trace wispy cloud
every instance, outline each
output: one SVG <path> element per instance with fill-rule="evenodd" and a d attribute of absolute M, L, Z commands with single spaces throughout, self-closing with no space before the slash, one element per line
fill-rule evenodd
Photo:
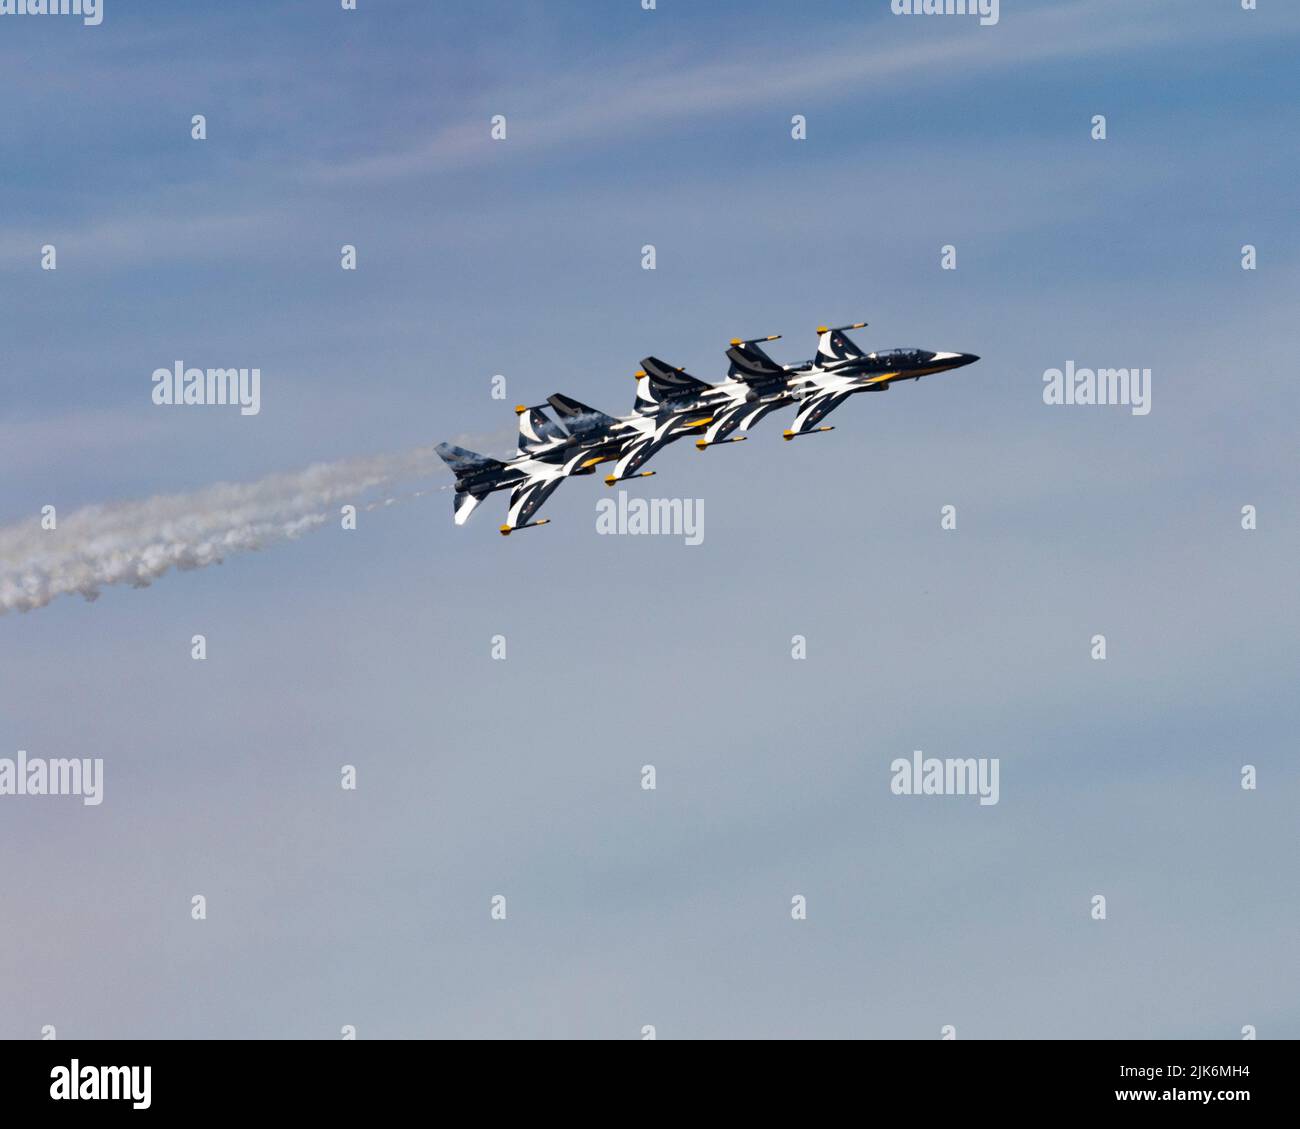
<path fill-rule="evenodd" d="M 1197 42 L 1258 34 L 1246 20 L 1221 24 L 1186 20 L 1179 3 L 1079 0 L 1021 12 L 1006 12 L 997 27 L 981 28 L 963 20 L 913 20 L 888 17 L 870 22 L 859 21 L 802 49 L 768 41 L 718 44 L 720 55 L 688 62 L 643 57 L 581 68 L 562 76 L 549 72 L 513 89 L 493 90 L 484 102 L 513 121 L 508 143 L 512 153 L 644 131 L 681 121 L 799 98 L 818 98 L 836 102 L 854 98 L 884 82 L 915 81 L 928 86 L 966 82 L 1015 66 L 1019 72 L 1036 63 L 1137 53 L 1156 45 L 1174 48 Z M 498 150 L 485 117 L 463 120 L 405 146 L 346 162 L 315 162 L 314 173 L 324 180 L 372 180 L 424 174 L 493 159 Z M 1300 11 L 1290 10 L 1269 24 L 1271 35 L 1300 33 Z"/>

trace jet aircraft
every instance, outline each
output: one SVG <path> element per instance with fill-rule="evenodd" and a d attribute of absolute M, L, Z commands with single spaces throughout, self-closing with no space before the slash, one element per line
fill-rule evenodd
<path fill-rule="evenodd" d="M 865 353 L 847 336 L 847 331 L 866 327 L 864 322 L 835 328 L 818 327 L 819 344 L 815 357 L 799 365 L 781 366 L 763 351 L 758 341 L 733 340 L 727 352 L 734 374 L 744 374 L 775 396 L 782 393 L 797 406 L 792 426 L 783 432 L 784 440 L 834 429 L 820 422 L 854 393 L 887 390 L 891 384 L 962 367 L 980 360 L 975 354 L 904 348 Z"/>
<path fill-rule="evenodd" d="M 464 524 L 481 501 L 495 491 L 511 489 L 506 522 L 499 530 L 506 536 L 515 529 L 544 525 L 550 519 L 530 520 L 566 477 L 594 473 L 595 465 L 611 457 L 595 443 L 588 443 L 571 435 L 546 415 L 543 408 L 520 405 L 515 408 L 519 423 L 518 454 L 507 462 L 445 442 L 434 449 L 455 475 L 454 520 L 457 525 Z"/>

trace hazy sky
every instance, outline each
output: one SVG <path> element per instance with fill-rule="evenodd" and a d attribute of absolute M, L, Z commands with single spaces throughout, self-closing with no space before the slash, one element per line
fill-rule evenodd
<path fill-rule="evenodd" d="M 812 354 L 817 324 L 869 320 L 860 343 L 977 352 L 979 364 L 847 403 L 827 435 L 781 443 L 788 410 L 760 423 L 746 444 L 702 453 L 678 443 L 628 495 L 702 500 L 705 538 L 598 535 L 599 478 L 568 482 L 547 505 L 548 528 L 500 538 L 501 494 L 456 529 L 444 476 L 355 499 L 402 498 L 342 531 L 337 515 L 291 544 L 0 619 L 0 757 L 104 758 L 104 800 L 0 795 L 0 1036 L 322 1037 L 494 1036 L 685 1037 L 996 1037 L 1300 1037 L 1297 727 L 1297 350 L 1300 7 L 1218 0 L 1002 2 L 999 20 L 891 15 L 888 0 L 532 3 L 154 3 L 107 0 L 101 27 L 69 17 L 0 17 L 0 533 L 41 513 L 174 494 L 472 435 L 499 449 L 521 403 L 561 390 L 612 413 L 631 409 L 636 362 L 649 352 L 717 381 L 728 337 L 784 333 L 771 352 L 787 363 Z M 151 372 L 175 364 L 261 367 L 262 411 L 153 405 Z M 892 794 L 890 763 L 919 749 L 930 757 L 999 758 L 1000 800 Z M 1152 408 L 1044 405 L 1043 371 L 1067 364 L 1151 369 Z M 358 270 L 340 270 L 341 245 L 357 246 Z"/>

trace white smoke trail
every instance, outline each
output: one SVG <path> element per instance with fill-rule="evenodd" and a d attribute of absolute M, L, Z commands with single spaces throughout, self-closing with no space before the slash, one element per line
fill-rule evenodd
<path fill-rule="evenodd" d="M 393 482 L 444 473 L 446 468 L 430 447 L 407 452 L 316 464 L 298 472 L 277 474 L 246 484 L 218 484 L 187 494 L 161 495 L 142 501 L 89 506 L 58 517 L 55 530 L 42 529 L 39 518 L 0 528 L 0 615 L 43 607 L 58 596 L 77 593 L 92 601 L 109 585 L 148 586 L 170 569 L 192 570 L 222 561 L 225 557 L 297 538 L 338 515 L 333 503 L 358 502 L 360 494 Z M 366 508 L 392 504 L 391 498 Z"/>

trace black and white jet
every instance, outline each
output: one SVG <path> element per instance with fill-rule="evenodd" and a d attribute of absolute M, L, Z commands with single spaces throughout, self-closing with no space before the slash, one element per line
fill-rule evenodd
<path fill-rule="evenodd" d="M 864 322 L 841 327 L 818 327 L 819 343 L 815 357 L 799 365 L 781 366 L 760 347 L 760 341 L 775 340 L 771 337 L 749 341 L 733 340 L 727 352 L 733 377 L 751 380 L 765 395 L 797 406 L 793 424 L 782 433 L 784 439 L 833 430 L 820 422 L 851 395 L 862 392 L 887 390 L 892 384 L 963 367 L 980 360 L 974 353 L 940 352 L 916 348 L 901 348 L 865 353 L 847 336 L 847 331 L 866 327 Z"/>
<path fill-rule="evenodd" d="M 519 427 L 517 456 L 505 461 L 443 442 L 434 449 L 455 475 L 454 524 L 463 525 L 480 502 L 494 491 L 511 490 L 506 521 L 499 529 L 504 535 L 518 529 L 546 524 L 549 519 L 531 520 L 543 504 L 567 477 L 594 473 L 596 465 L 615 456 L 621 446 L 611 441 L 602 442 L 594 437 L 585 440 L 571 435 L 547 416 L 541 407 L 516 407 Z"/>

